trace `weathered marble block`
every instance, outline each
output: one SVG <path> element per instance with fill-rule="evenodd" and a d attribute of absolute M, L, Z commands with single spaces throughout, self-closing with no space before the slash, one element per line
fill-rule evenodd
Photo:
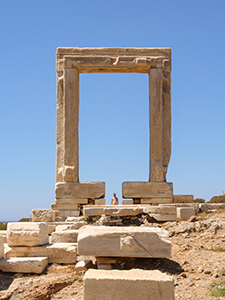
<path fill-rule="evenodd" d="M 174 289 L 174 282 L 172 277 L 165 274 L 157 270 L 152 271 L 146 270 L 135 269 L 129 270 L 101 270 L 89 269 L 86 273 L 84 277 L 84 300 L 115 300 L 119 299 L 124 300 L 135 300 L 139 299 L 144 300 L 175 300 Z"/>
<path fill-rule="evenodd" d="M 47 224 L 43 223 L 33 222 L 17 222 L 13 223 L 8 223 L 7 230 L 7 242 L 9 246 L 38 246 L 43 245 L 48 243 L 48 228 Z"/>
<path fill-rule="evenodd" d="M 110 227 L 98 226 L 85 226 L 79 230 L 78 239 L 78 254 L 82 255 L 103 256 L 128 257 L 151 257 L 160 258 L 171 257 L 171 243 L 169 239 L 168 233 L 165 229 L 152 227 L 118 227 L 114 226 Z"/>
<path fill-rule="evenodd" d="M 38 274 L 42 273 L 47 266 L 48 264 L 48 258 L 46 257 L 30 257 L 28 258 L 22 257 L 18 258 L 14 258 L 4 259 L 0 260 L 0 270 L 4 272 L 29 273 L 36 273 Z"/>

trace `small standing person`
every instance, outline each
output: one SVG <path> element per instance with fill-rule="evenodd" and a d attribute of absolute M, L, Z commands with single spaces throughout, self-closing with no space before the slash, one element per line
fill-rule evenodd
<path fill-rule="evenodd" d="M 116 192 L 115 194 L 114 192 L 113 197 L 111 200 L 111 205 L 118 205 L 118 198 L 116 196 Z"/>

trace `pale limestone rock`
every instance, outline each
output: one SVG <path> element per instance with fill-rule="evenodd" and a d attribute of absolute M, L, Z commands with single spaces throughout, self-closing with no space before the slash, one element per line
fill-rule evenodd
<path fill-rule="evenodd" d="M 51 222 L 53 219 L 53 211 L 50 209 L 33 209 L 32 212 L 32 222 Z"/>
<path fill-rule="evenodd" d="M 173 202 L 176 203 L 194 203 L 194 199 L 193 195 L 174 195 L 173 198 Z"/>
<path fill-rule="evenodd" d="M 123 182 L 122 188 L 123 198 L 158 198 L 156 197 L 163 198 L 170 198 L 172 204 L 173 189 L 173 185 L 172 183 L 162 182 Z"/>
<path fill-rule="evenodd" d="M 35 273 L 40 274 L 44 271 L 48 264 L 48 258 L 46 257 L 28 257 L 30 258 L 24 257 L 18 257 L 14 258 L 4 259 L 0 260 L 0 270 L 4 272 L 8 272 L 25 273 Z"/>
<path fill-rule="evenodd" d="M 29 247 L 10 247 L 6 245 L 5 246 L 5 258 L 20 257 L 48 257 L 49 261 L 49 263 L 63 263 L 67 264 L 75 263 L 76 261 L 76 253 L 77 247 L 75 243 L 56 243 L 54 244 L 49 244 L 41 246 Z"/>
<path fill-rule="evenodd" d="M 51 243 L 75 243 L 77 242 L 78 230 L 65 230 L 63 231 L 53 232 L 51 236 Z"/>
<path fill-rule="evenodd" d="M 152 271 L 146 270 L 135 269 L 129 270 L 99 270 L 89 269 L 86 273 L 84 277 L 84 300 L 114 300 L 118 299 L 125 300 L 135 300 L 139 299 L 144 300 L 175 300 L 174 289 L 174 282 L 172 277 L 165 274 L 157 270 Z"/>
<path fill-rule="evenodd" d="M 194 208 L 190 207 L 180 207 L 178 208 L 177 209 L 177 219 L 182 221 L 184 220 L 188 220 L 190 217 L 195 215 L 195 211 Z"/>
<path fill-rule="evenodd" d="M 8 223 L 7 228 L 7 242 L 9 246 L 36 246 L 43 245 L 48 243 L 48 228 L 47 224 L 43 223 L 31 222 L 17 222 L 13 223 Z"/>
<path fill-rule="evenodd" d="M 86 226 L 79 229 L 78 240 L 78 254 L 83 255 L 125 257 L 171 257 L 171 243 L 169 239 L 168 232 L 164 229 L 152 227 L 141 227 L 137 228 L 131 227 Z"/>
<path fill-rule="evenodd" d="M 69 217 L 79 217 L 80 213 L 80 210 L 78 209 L 74 210 L 57 210 L 55 213 L 56 218 L 58 217 L 62 217 L 60 218 L 65 219 Z"/>
<path fill-rule="evenodd" d="M 0 236 L 0 258 L 1 260 L 4 256 L 4 242 L 5 238 L 2 236 Z"/>

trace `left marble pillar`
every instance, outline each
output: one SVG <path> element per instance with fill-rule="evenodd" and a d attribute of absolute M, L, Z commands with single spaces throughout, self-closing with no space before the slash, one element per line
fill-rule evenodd
<path fill-rule="evenodd" d="M 64 106 L 63 112 L 64 136 L 64 141 L 63 145 L 64 149 L 64 160 L 62 173 L 64 182 L 79 182 L 79 134 L 78 130 L 79 120 L 79 73 L 78 69 L 74 68 L 69 69 L 65 68 L 64 71 L 64 77 L 63 86 L 64 94 L 63 98 Z"/>

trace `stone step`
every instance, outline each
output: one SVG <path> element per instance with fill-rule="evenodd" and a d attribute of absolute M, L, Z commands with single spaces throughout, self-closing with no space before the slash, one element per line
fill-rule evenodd
<path fill-rule="evenodd" d="M 86 273 L 84 277 L 84 300 L 112 300 L 116 299 L 131 300 L 135 300 L 139 299 L 144 300 L 175 300 L 174 285 L 174 281 L 172 277 L 165 274 L 157 270 L 153 270 L 153 271 L 137 269 L 127 270 L 101 270 L 89 269 Z"/>
<path fill-rule="evenodd" d="M 0 262 L 0 270 L 4 272 L 26 273 L 35 273 L 39 274 L 43 272 L 47 266 L 48 264 L 48 258 L 46 257 L 13 257 L 15 258 L 1 259 Z"/>

